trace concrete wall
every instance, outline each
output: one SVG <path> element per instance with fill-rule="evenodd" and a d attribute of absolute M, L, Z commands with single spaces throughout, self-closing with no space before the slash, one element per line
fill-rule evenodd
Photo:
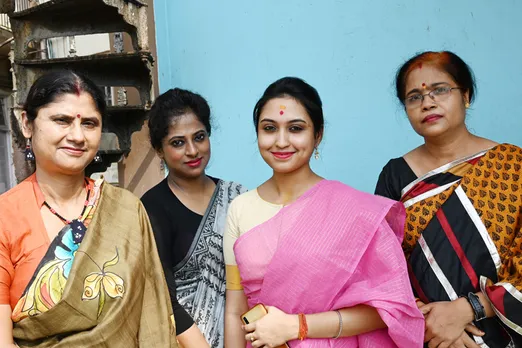
<path fill-rule="evenodd" d="M 145 122 L 141 131 L 134 133 L 132 137 L 132 147 L 129 156 L 122 161 L 119 165 L 120 185 L 129 190 L 139 197 L 149 189 L 162 180 L 164 176 L 160 161 L 151 147 L 149 142 L 148 129 Z M 157 63 L 155 32 L 154 2 L 149 0 L 148 17 L 148 23 L 149 45 L 155 60 Z M 154 95 L 158 95 L 158 82 L 157 64 L 153 70 L 153 81 L 155 88 Z M 128 94 L 129 104 L 139 104 L 137 95 Z M 124 40 L 125 50 L 129 50 L 132 48 L 129 40 Z"/>
<path fill-rule="evenodd" d="M 324 0 L 318 1 L 286 0 L 243 1 L 239 0 L 220 1 L 204 0 L 186 1 L 155 0 L 160 88 L 162 92 L 173 87 L 187 88 L 201 93 L 210 101 L 217 128 L 212 137 L 213 153 L 209 174 L 228 179 L 237 180 L 252 188 L 268 178 L 271 172 L 258 153 L 252 118 L 252 108 L 268 84 L 281 77 L 291 75 L 302 77 L 318 89 L 323 99 L 327 125 L 320 161 L 312 160 L 314 169 L 328 178 L 341 180 L 363 190 L 372 191 L 382 166 L 392 157 L 398 157 L 422 142 L 412 130 L 402 109 L 394 97 L 393 77 L 400 64 L 418 51 L 452 49 L 471 65 L 477 75 L 478 97 L 470 112 L 468 123 L 474 132 L 501 142 L 510 142 L 522 146 L 522 119 L 518 102 L 522 93 L 518 82 L 522 80 L 522 49 L 520 45 L 522 2 L 513 0 L 499 2 L 466 0 L 458 1 L 375 0 L 357 1 Z"/>

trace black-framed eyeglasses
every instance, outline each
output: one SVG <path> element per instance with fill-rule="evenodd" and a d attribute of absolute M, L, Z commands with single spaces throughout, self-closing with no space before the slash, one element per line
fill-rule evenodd
<path fill-rule="evenodd" d="M 409 108 L 414 108 L 420 106 L 424 100 L 425 97 L 428 96 L 435 102 L 442 101 L 448 98 L 452 90 L 459 90 L 464 88 L 458 87 L 454 87 L 442 86 L 436 88 L 425 94 L 418 93 L 410 96 L 405 99 L 405 106 Z"/>

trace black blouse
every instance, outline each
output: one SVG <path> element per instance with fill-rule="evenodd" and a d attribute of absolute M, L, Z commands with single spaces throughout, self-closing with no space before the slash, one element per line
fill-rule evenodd
<path fill-rule="evenodd" d="M 176 330 L 177 336 L 191 327 L 194 323 L 193 319 L 179 303 L 176 296 L 176 280 L 174 274 L 174 267 L 183 260 L 189 251 L 203 217 L 189 209 L 181 202 L 171 190 L 166 179 L 165 179 L 145 193 L 141 199 L 149 217 L 154 233 L 158 251 L 163 267 L 169 291 L 176 324 Z M 217 184 L 220 179 L 210 178 Z"/>
<path fill-rule="evenodd" d="M 398 157 L 400 158 L 391 159 L 384 167 L 379 176 L 375 191 L 375 194 L 389 198 L 400 202 L 402 189 L 418 178 L 403 157 Z"/>

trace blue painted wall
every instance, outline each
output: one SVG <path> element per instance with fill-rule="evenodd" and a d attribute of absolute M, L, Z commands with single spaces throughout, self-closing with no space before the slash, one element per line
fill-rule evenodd
<path fill-rule="evenodd" d="M 362 190 L 372 191 L 381 168 L 390 157 L 398 157 L 422 142 L 410 127 L 405 114 L 394 97 L 393 80 L 397 67 L 414 53 L 424 50 L 453 50 L 473 67 L 478 81 L 478 97 L 470 112 L 467 123 L 474 132 L 498 141 L 522 145 L 522 115 L 520 111 L 522 96 L 522 21 L 518 18 L 522 12 L 522 1 L 452 0 L 427 1 L 409 0 L 376 0 L 354 1 L 332 0 L 267 0 L 255 1 L 233 0 L 155 0 L 155 8 L 160 91 L 178 87 L 197 91 L 207 98 L 213 111 L 215 129 L 212 137 L 213 157 L 209 170 L 210 175 L 239 181 L 251 189 L 268 178 L 272 172 L 258 154 L 252 118 L 253 106 L 268 84 L 281 77 L 291 75 L 301 77 L 317 88 L 323 100 L 327 125 L 320 160 L 312 160 L 314 169 L 327 178 L 340 180 Z"/>

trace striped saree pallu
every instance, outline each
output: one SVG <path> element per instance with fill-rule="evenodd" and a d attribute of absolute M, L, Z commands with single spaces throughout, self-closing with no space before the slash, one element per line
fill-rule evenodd
<path fill-rule="evenodd" d="M 484 348 L 522 347 L 522 183 L 521 179 L 522 149 L 508 144 L 502 144 L 490 149 L 445 165 L 424 175 L 403 189 L 402 200 L 407 210 L 407 217 L 403 247 L 407 258 L 411 281 L 416 296 L 426 303 L 440 301 L 452 301 L 471 292 L 482 292 L 493 306 L 496 317 L 473 323 L 487 334 L 483 337 L 474 337 L 475 341 Z"/>

